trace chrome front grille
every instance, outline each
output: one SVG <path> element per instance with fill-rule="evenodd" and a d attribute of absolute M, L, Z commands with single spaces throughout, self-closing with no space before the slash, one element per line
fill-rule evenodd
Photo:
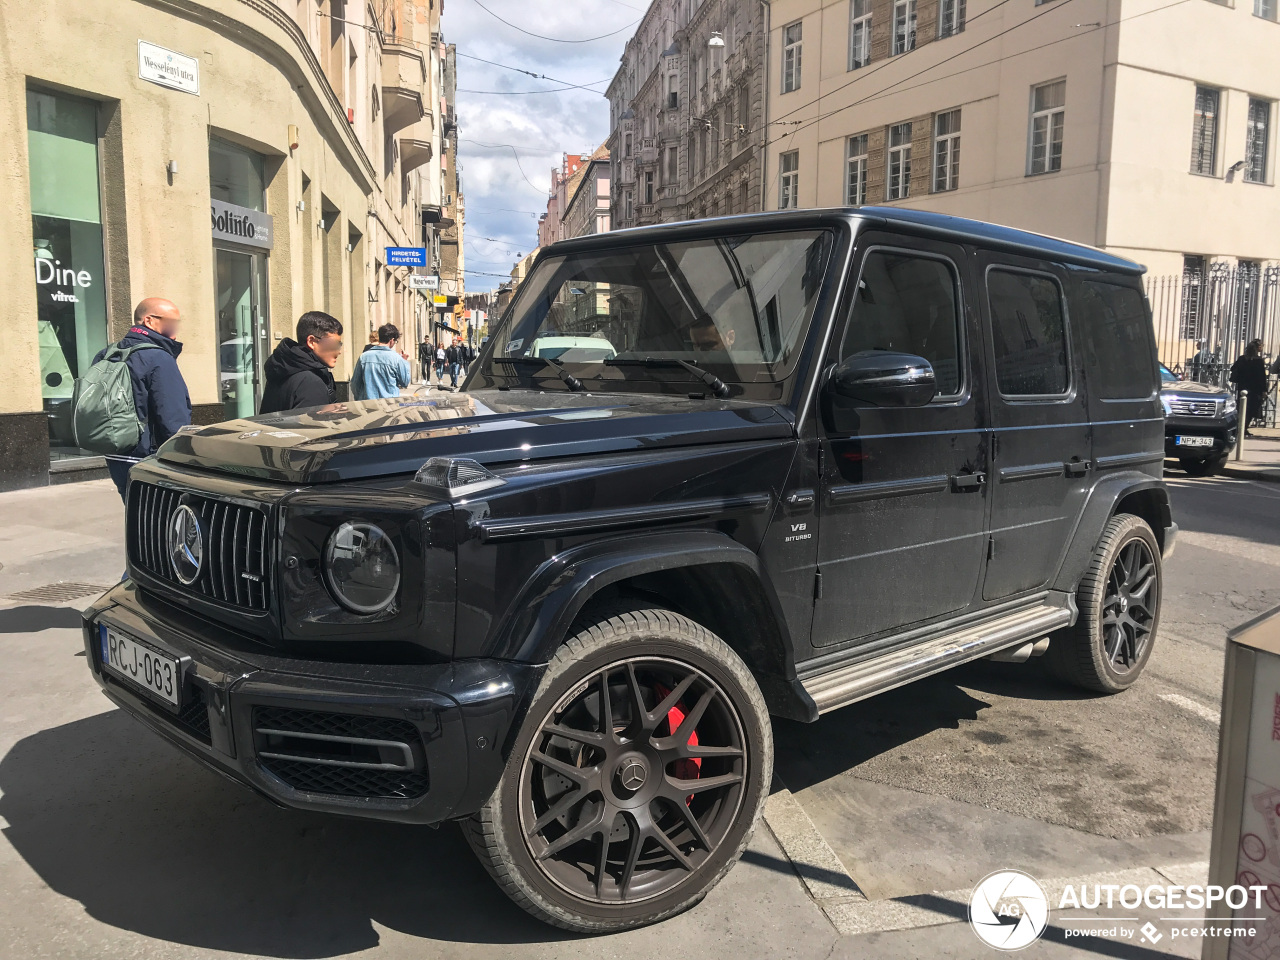
<path fill-rule="evenodd" d="M 266 611 L 269 603 L 269 545 L 267 537 L 268 515 L 264 509 L 133 480 L 130 484 L 127 517 L 127 544 L 131 564 L 177 589 L 194 593 L 225 604 L 254 611 Z M 203 557 L 198 574 L 190 584 L 183 584 L 175 573 L 170 557 L 168 531 L 170 519 L 181 504 L 187 505 L 199 517 Z"/>
<path fill-rule="evenodd" d="M 1173 398 L 1168 401 L 1170 414 L 1174 416 L 1199 417 L 1215 417 L 1219 414 L 1221 400 L 1191 400 L 1179 398 Z"/>

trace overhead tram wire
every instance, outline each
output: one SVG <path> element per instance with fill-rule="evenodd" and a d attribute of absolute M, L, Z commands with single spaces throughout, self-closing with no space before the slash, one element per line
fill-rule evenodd
<path fill-rule="evenodd" d="M 467 138 L 458 138 L 459 143 L 464 142 L 471 143 L 483 147 L 491 149 L 498 149 L 503 148 L 511 150 L 517 166 L 523 178 L 527 183 L 541 194 L 545 194 L 545 188 L 539 187 L 530 180 L 521 165 L 516 147 L 510 144 L 497 144 L 487 143 Z"/>
<path fill-rule="evenodd" d="M 520 73 L 531 77 L 565 85 L 566 87 L 588 89 L 593 86 L 608 82 L 613 78 L 606 78 L 600 81 L 596 81 L 584 84 L 576 84 L 572 82 L 542 74 L 468 54 L 457 52 L 458 57 L 479 62 Z"/>
<path fill-rule="evenodd" d="M 478 0 L 472 0 L 473 3 L 492 17 L 507 26 L 521 33 L 534 38 L 552 42 L 572 44 L 588 43 L 612 37 L 635 26 L 643 20 L 643 16 L 611 32 L 598 36 L 589 38 L 573 39 L 553 37 L 537 34 L 507 20 L 495 13 Z"/>
<path fill-rule="evenodd" d="M 1185 3 L 1190 0 L 1176 0 L 1168 4 L 1095 26 L 1090 30 L 1057 39 L 964 68 L 951 74 L 936 77 L 905 87 L 899 85 L 931 71 L 970 50 L 976 49 L 978 44 L 891 84 L 885 88 L 856 101 L 801 122 L 797 128 L 767 141 L 766 146 L 793 135 L 801 130 L 841 112 L 874 100 L 881 99 L 894 93 L 914 89 L 957 76 L 975 69 L 996 64 L 1017 57 L 1026 55 L 1130 20 L 1167 10 Z M 981 42 L 986 43 L 1046 14 L 1042 13 Z M 1063 0 L 1063 2 L 1044 12 L 1062 8 L 1072 0 Z"/>

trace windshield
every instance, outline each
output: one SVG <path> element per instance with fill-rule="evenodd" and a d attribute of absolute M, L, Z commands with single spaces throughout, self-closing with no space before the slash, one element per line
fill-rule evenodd
<path fill-rule="evenodd" d="M 619 368 L 685 360 L 730 382 L 782 381 L 791 373 L 811 318 L 833 243 L 828 231 L 797 231 L 640 245 L 547 258 L 521 286 L 506 322 L 496 334 L 495 361 L 553 359 L 564 365 L 593 364 Z"/>

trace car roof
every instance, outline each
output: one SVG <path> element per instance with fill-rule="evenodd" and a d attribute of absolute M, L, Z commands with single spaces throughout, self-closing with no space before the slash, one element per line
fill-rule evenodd
<path fill-rule="evenodd" d="M 983 246 L 1106 271 L 1138 276 L 1146 272 L 1145 266 L 1086 245 L 987 222 L 927 211 L 893 207 L 865 206 L 764 212 L 643 226 L 561 241 L 546 248 L 541 255 L 556 255 L 597 248 L 603 244 L 644 242 L 666 242 L 715 234 L 730 228 L 735 231 L 755 229 L 767 230 L 817 228 L 839 222 L 860 221 L 882 227 L 907 229 L 912 232 L 955 242 L 975 243 Z"/>

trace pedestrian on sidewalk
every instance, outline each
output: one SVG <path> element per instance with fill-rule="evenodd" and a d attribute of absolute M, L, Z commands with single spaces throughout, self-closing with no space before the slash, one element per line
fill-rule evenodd
<path fill-rule="evenodd" d="M 121 496 L 125 499 L 129 468 L 139 460 L 155 453 L 159 446 L 191 422 L 192 407 L 187 386 L 177 364 L 183 344 L 176 339 L 182 318 L 176 305 L 165 298 L 147 297 L 136 305 L 130 330 L 119 343 L 98 353 L 93 362 L 97 365 L 109 352 L 133 350 L 122 360 L 115 356 L 107 362 L 124 362 L 129 371 L 140 434 L 136 447 L 119 455 L 105 455 L 107 469 Z"/>
<path fill-rule="evenodd" d="M 429 383 L 430 379 L 431 361 L 434 354 L 434 349 L 429 339 L 425 335 L 418 347 L 418 354 L 422 383 Z"/>
<path fill-rule="evenodd" d="M 352 400 L 362 400 L 399 397 L 401 388 L 409 387 L 411 380 L 411 372 L 407 358 L 398 349 L 401 331 L 393 324 L 388 323 L 380 327 L 377 332 L 378 343 L 365 351 L 357 360 L 352 375 L 350 385 Z"/>
<path fill-rule="evenodd" d="M 456 389 L 458 385 L 460 366 L 459 348 L 456 342 L 451 342 L 446 351 L 446 360 L 451 380 L 451 387 Z"/>
<path fill-rule="evenodd" d="M 265 414 L 336 403 L 337 398 L 332 371 L 341 352 L 343 327 L 340 321 L 324 312 L 312 311 L 302 314 L 296 325 L 296 340 L 283 338 L 264 365 L 266 382 L 259 413 Z"/>
<path fill-rule="evenodd" d="M 446 363 L 446 355 L 443 347 L 437 344 L 435 353 L 436 363 L 436 374 L 438 386 L 443 386 L 443 378 L 445 373 Z"/>
<path fill-rule="evenodd" d="M 1233 364 L 1230 371 L 1230 381 L 1235 384 L 1238 398 L 1241 391 L 1248 391 L 1247 410 L 1243 403 L 1240 407 L 1240 414 L 1247 437 L 1254 436 L 1249 430 L 1256 418 L 1260 421 L 1267 392 L 1267 375 L 1265 362 L 1262 356 L 1262 341 L 1257 338 L 1248 343 L 1243 354 Z"/>

